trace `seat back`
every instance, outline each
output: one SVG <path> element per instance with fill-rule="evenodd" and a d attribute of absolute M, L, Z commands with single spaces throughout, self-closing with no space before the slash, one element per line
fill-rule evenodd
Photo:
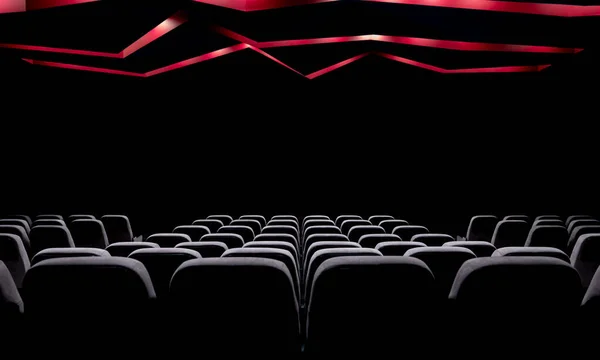
<path fill-rule="evenodd" d="M 245 243 L 244 238 L 240 235 L 232 233 L 218 233 L 216 234 L 208 234 L 203 236 L 200 240 L 200 242 L 219 242 L 225 244 L 228 249 L 242 247 Z"/>
<path fill-rule="evenodd" d="M 365 226 L 368 225 L 372 225 L 370 221 L 361 219 L 351 219 L 343 221 L 339 227 L 342 233 L 343 234 L 347 236 L 351 228 L 355 226 L 361 225 Z"/>
<path fill-rule="evenodd" d="M 371 222 L 372 225 L 379 225 L 380 222 L 386 220 L 393 220 L 394 218 L 393 216 L 389 215 L 373 215 L 368 218 L 368 221 Z"/>
<path fill-rule="evenodd" d="M 168 294 L 169 286 L 172 276 L 181 264 L 188 260 L 201 258 L 200 254 L 193 250 L 181 248 L 148 248 L 146 249 L 140 249 L 133 252 L 129 255 L 129 259 L 134 259 L 142 263 L 147 270 L 158 298 L 162 298 Z"/>
<path fill-rule="evenodd" d="M 351 228 L 348 233 L 348 237 L 350 241 L 358 243 L 361 237 L 365 235 L 374 234 L 385 234 L 385 230 L 381 227 L 372 225 L 356 225 Z"/>
<path fill-rule="evenodd" d="M 451 242 L 447 242 L 442 246 L 455 247 L 460 247 L 465 248 L 470 250 L 478 257 L 488 257 L 492 255 L 496 249 L 494 245 L 488 242 L 482 241 L 455 241 Z"/>
<path fill-rule="evenodd" d="M 105 249 L 108 245 L 108 240 L 106 232 L 102 222 L 100 220 L 84 219 L 72 221 L 69 227 L 74 243 L 76 247 L 87 247 Z"/>
<path fill-rule="evenodd" d="M 436 284 L 437 293 L 439 297 L 445 299 L 447 298 L 457 273 L 463 264 L 468 260 L 476 258 L 475 254 L 469 249 L 458 247 L 441 247 L 419 247 L 408 250 L 404 255 L 405 256 L 417 258 L 425 262 L 434 275 Z"/>
<path fill-rule="evenodd" d="M 390 220 L 384 220 L 379 223 L 380 227 L 384 228 L 385 232 L 389 234 L 391 234 L 394 228 L 398 226 L 409 225 L 408 221 L 397 219 L 392 219 Z"/>
<path fill-rule="evenodd" d="M 186 242 L 180 243 L 175 246 L 177 248 L 181 248 L 193 250 L 198 252 L 204 258 L 216 258 L 221 257 L 224 252 L 228 250 L 226 243 L 215 241 L 201 241 L 199 242 Z M 220 235 L 218 234 L 212 234 L 206 236 L 216 235 Z M 237 240 L 243 241 L 241 238 Z"/>
<path fill-rule="evenodd" d="M 262 226 L 260 222 L 258 220 L 250 219 L 236 219 L 236 220 L 231 221 L 230 226 L 246 226 L 250 227 L 253 231 L 255 235 L 260 234 L 262 230 Z"/>
<path fill-rule="evenodd" d="M 410 249 L 422 247 L 426 247 L 424 243 L 409 241 L 400 241 L 398 236 L 393 235 L 392 236 L 396 236 L 397 240 L 382 242 L 378 243 L 375 247 L 375 249 L 381 252 L 385 256 L 403 256 Z"/>
<path fill-rule="evenodd" d="M 189 236 L 192 241 L 198 241 L 205 235 L 211 233 L 208 227 L 204 226 L 196 225 L 181 225 L 183 226 L 178 226 L 174 228 L 173 233 L 184 234 Z"/>
<path fill-rule="evenodd" d="M 243 215 L 238 219 L 247 219 L 259 221 L 261 228 L 265 226 L 266 226 L 266 219 L 264 216 L 260 215 Z"/>
<path fill-rule="evenodd" d="M 171 326 L 177 340 L 194 343 L 202 339 L 201 351 L 206 354 L 242 351 L 247 354 L 299 353 L 299 315 L 291 275 L 285 264 L 278 260 L 259 258 L 220 258 L 216 259 L 200 259 L 188 261 L 181 265 L 172 278 L 169 295 L 173 312 L 171 317 L 182 326 Z M 193 332 L 188 331 L 186 325 L 192 323 L 196 324 Z"/>
<path fill-rule="evenodd" d="M 182 233 L 156 233 L 158 234 L 153 234 L 146 238 L 144 242 L 149 242 L 157 244 L 160 248 L 172 248 L 181 243 L 189 242 L 193 241 L 189 235 Z"/>
<path fill-rule="evenodd" d="M 8 270 L 18 288 L 20 288 L 25 274 L 30 267 L 30 262 L 27 253 L 19 236 L 12 234 L 0 233 L 0 262 L 2 262 L 4 267 Z"/>
<path fill-rule="evenodd" d="M 445 243 L 452 242 L 455 240 L 452 236 L 445 234 L 431 233 L 426 234 L 418 234 L 411 237 L 410 241 L 415 241 L 423 243 L 428 246 L 443 246 Z"/>
<path fill-rule="evenodd" d="M 203 226 L 207 227 L 210 231 L 212 233 L 216 233 L 220 227 L 224 226 L 224 224 L 221 220 L 213 219 L 198 219 L 193 222 L 192 225 L 196 225 Z"/>
<path fill-rule="evenodd" d="M 62 258 L 83 257 L 110 257 L 111 255 L 107 250 L 94 248 L 49 248 L 41 251 L 36 254 L 33 258 L 31 262 L 32 266 L 36 264 L 45 260 L 52 259 Z"/>
<path fill-rule="evenodd" d="M 589 286 L 596 271 L 600 265 L 600 233 L 594 234 L 586 234 L 579 237 L 575 245 L 569 261 L 575 269 L 579 272 L 582 282 L 583 287 L 587 288 Z"/>
<path fill-rule="evenodd" d="M 362 217 L 358 215 L 341 215 L 335 218 L 335 226 L 340 227 L 344 221 L 354 219 L 358 220 L 362 220 Z"/>
<path fill-rule="evenodd" d="M 159 248 L 158 244 L 151 242 L 135 242 L 129 241 L 127 242 L 122 242 L 110 244 L 106 249 L 111 256 L 123 257 L 127 257 L 135 251 L 140 249 Z"/>
<path fill-rule="evenodd" d="M 316 272 L 308 308 L 306 349 L 307 353 L 340 354 L 375 352 L 385 354 L 391 351 L 400 351 L 398 339 L 402 339 L 402 344 L 415 344 L 414 340 L 424 338 L 423 334 L 429 334 L 425 338 L 429 339 L 433 329 L 427 328 L 430 316 L 434 319 L 432 308 L 434 277 L 423 261 L 409 257 L 353 256 L 331 258 L 322 263 Z"/>
<path fill-rule="evenodd" d="M 426 227 L 417 225 L 402 225 L 396 227 L 392 230 L 392 234 L 399 236 L 403 241 L 410 241 L 413 236 L 420 234 L 425 234 L 430 232 Z"/>
<path fill-rule="evenodd" d="M 362 256 L 383 256 L 380 252 L 374 249 L 356 248 L 325 248 L 315 252 L 308 263 L 307 271 L 305 274 L 305 285 L 303 299 L 305 304 L 309 301 L 311 294 L 311 289 L 313 285 L 314 277 L 320 265 L 325 261 L 334 257 L 349 256 L 359 257 Z"/>
<path fill-rule="evenodd" d="M 227 215 L 211 215 L 206 218 L 208 219 L 213 219 L 218 220 L 222 222 L 224 226 L 229 225 L 233 220 L 233 218 L 231 216 Z"/>
<path fill-rule="evenodd" d="M 471 218 L 467 231 L 466 237 L 467 241 L 482 241 L 491 242 L 496 226 L 498 222 L 498 218 L 493 215 L 476 215 Z"/>
<path fill-rule="evenodd" d="M 568 233 L 565 227 L 561 225 L 542 225 L 538 224 L 531 228 L 527 237 L 525 244 L 526 247 L 553 247 L 566 252 L 568 240 Z"/>
<path fill-rule="evenodd" d="M 513 246 L 524 246 L 530 229 L 529 225 L 526 221 L 520 220 L 503 220 L 498 222 L 493 233 L 491 243 L 497 248 Z"/>
<path fill-rule="evenodd" d="M 221 227 L 218 231 L 218 233 L 231 234 L 235 234 L 240 235 L 245 243 L 253 241 L 256 234 L 254 232 L 251 227 L 245 226 L 238 226 L 228 225 Z M 269 228 L 268 226 L 262 230 Z M 228 247 L 232 248 L 231 247 L 228 243 Z"/>
<path fill-rule="evenodd" d="M 496 250 L 492 255 L 493 257 L 500 256 L 509 256 L 532 257 L 536 256 L 547 257 L 551 257 L 559 259 L 569 263 L 569 257 L 562 251 L 558 249 L 550 247 L 504 247 Z"/>
<path fill-rule="evenodd" d="M 39 251 L 50 248 L 62 248 L 75 247 L 75 244 L 69 229 L 64 226 L 50 225 L 39 225 L 33 227 L 30 235 L 31 251 L 35 256 Z"/>
<path fill-rule="evenodd" d="M 104 225 L 108 238 L 109 244 L 123 242 L 133 241 L 133 233 L 130 222 L 128 217 L 123 215 L 105 215 L 101 217 L 101 220 Z"/>

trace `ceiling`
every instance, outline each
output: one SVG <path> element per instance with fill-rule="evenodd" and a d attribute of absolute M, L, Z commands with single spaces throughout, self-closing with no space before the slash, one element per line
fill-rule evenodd
<path fill-rule="evenodd" d="M 219 63 L 220 71 L 236 72 L 240 63 L 258 61 L 266 76 L 282 76 L 291 81 L 317 81 L 343 69 L 365 68 L 365 64 L 385 64 L 386 69 L 396 67 L 417 75 L 468 76 L 475 74 L 495 74 L 502 76 L 526 73 L 539 74 L 568 70 L 577 59 L 595 54 L 599 46 L 595 35 L 600 21 L 600 0 L 573 0 L 569 3 L 553 0 L 542 3 L 484 0 L 379 0 L 357 1 L 271 0 L 124 1 L 94 0 L 9 0 L 0 7 L 0 58 L 21 62 L 27 68 L 81 72 L 140 79 L 169 76 L 192 69 L 211 68 L 209 63 Z M 351 78 L 353 71 L 343 71 Z"/>

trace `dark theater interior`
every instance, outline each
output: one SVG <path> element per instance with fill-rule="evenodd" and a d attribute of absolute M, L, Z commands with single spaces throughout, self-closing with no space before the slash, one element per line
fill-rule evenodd
<path fill-rule="evenodd" d="M 0 0 L 0 358 L 165 358 L 170 359 L 274 356 L 279 359 L 359 356 L 365 358 L 597 358 L 600 314 L 600 227 L 597 124 L 600 53 L 600 0 Z"/>

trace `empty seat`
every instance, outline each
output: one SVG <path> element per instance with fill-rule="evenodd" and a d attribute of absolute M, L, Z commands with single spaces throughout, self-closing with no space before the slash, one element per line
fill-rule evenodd
<path fill-rule="evenodd" d="M 355 226 L 361 225 L 365 226 L 368 225 L 372 225 L 368 220 L 358 219 L 348 219 L 350 220 L 345 220 L 339 227 L 342 233 L 343 234 L 347 236 L 351 228 Z"/>
<path fill-rule="evenodd" d="M 306 275 L 308 271 L 308 266 L 314 254 L 318 251 L 323 249 L 346 248 L 360 248 L 359 244 L 351 242 L 347 239 L 343 241 L 323 241 L 313 242 L 310 246 L 305 249 L 304 261 L 302 266 L 303 270 L 302 274 Z M 320 236 L 318 235 L 312 235 L 315 236 Z"/>
<path fill-rule="evenodd" d="M 185 234 L 189 236 L 192 241 L 198 241 L 205 235 L 211 233 L 208 227 L 204 226 L 196 225 L 181 225 L 183 226 L 178 226 L 173 229 L 173 233 Z"/>
<path fill-rule="evenodd" d="M 265 226 L 266 226 L 267 222 L 265 217 L 261 215 L 243 215 L 238 219 L 249 219 L 258 221 L 260 224 L 261 228 Z"/>
<path fill-rule="evenodd" d="M 430 339 L 434 329 L 429 326 L 429 317 L 435 318 L 431 310 L 434 279 L 432 273 L 423 262 L 417 259 L 405 257 L 384 257 L 376 256 L 356 257 L 350 256 L 329 259 L 320 266 L 315 275 L 308 311 L 306 351 L 310 353 L 324 353 L 328 354 L 375 353 L 387 354 L 391 351 L 398 349 L 398 342 L 401 338 L 403 344 L 415 344 L 414 339 Z"/>
<path fill-rule="evenodd" d="M 445 234 L 430 233 L 426 234 L 419 234 L 412 236 L 412 238 L 406 240 L 421 242 L 428 246 L 442 246 L 448 242 L 452 242 L 455 240 L 452 236 Z"/>
<path fill-rule="evenodd" d="M 468 260 L 476 258 L 476 255 L 469 249 L 458 247 L 441 247 L 419 247 L 408 250 L 405 254 L 405 256 L 417 258 L 425 262 L 434 275 L 438 296 L 443 298 L 447 298 L 457 273 L 463 264 Z"/>
<path fill-rule="evenodd" d="M 474 310 L 483 306 L 504 313 L 504 310 L 514 311 L 519 309 L 532 313 L 542 310 L 558 311 L 562 308 L 577 309 L 581 298 L 581 286 L 579 276 L 576 270 L 567 263 L 558 259 L 547 257 L 500 257 L 480 258 L 469 260 L 462 266 L 457 275 L 449 297 L 461 304 L 472 306 Z M 509 320 L 514 322 L 514 317 Z"/>
<path fill-rule="evenodd" d="M 244 243 L 253 241 L 255 236 L 254 232 L 251 227 L 245 226 L 236 226 L 228 225 L 221 227 L 218 231 L 218 233 L 236 234 L 242 236 Z M 227 242 L 228 248 L 233 248 Z M 269 228 L 267 225 L 263 230 Z M 219 240 L 210 240 L 213 241 L 221 241 Z M 242 244 L 240 247 L 244 245 Z"/>
<path fill-rule="evenodd" d="M 597 324 L 597 320 L 599 319 L 600 313 L 600 267 L 596 272 L 592 279 L 588 288 L 583 298 L 582 305 L 583 309 L 586 311 L 585 315 L 591 315 L 593 316 L 591 324 Z"/>
<path fill-rule="evenodd" d="M 28 321 L 28 341 L 30 346 L 49 346 L 43 350 L 45 354 L 80 357 L 82 352 L 94 348 L 96 353 L 123 353 L 124 349 L 131 349 L 133 344 L 139 344 L 138 336 L 143 333 L 147 340 L 149 328 L 144 321 L 151 323 L 154 318 L 149 312 L 149 308 L 155 296 L 154 290 L 146 269 L 140 262 L 128 258 L 110 257 L 83 257 L 50 259 L 34 264 L 26 274 L 23 285 L 23 297 L 27 308 L 26 317 Z M 66 339 L 73 342 L 72 346 L 55 348 L 51 345 Z M 60 332 L 50 326 L 53 324 L 60 324 Z M 140 354 L 139 346 L 136 346 L 136 353 Z M 98 343 L 103 341 L 102 346 L 97 349 Z"/>
<path fill-rule="evenodd" d="M 150 248 L 146 249 L 140 249 L 133 252 L 128 257 L 139 261 L 144 265 L 148 272 L 152 281 L 157 297 L 165 296 L 168 292 L 171 279 L 178 267 L 186 261 L 189 260 L 201 258 L 200 254 L 193 250 L 182 248 Z"/>
<path fill-rule="evenodd" d="M 112 256 L 127 257 L 136 250 L 150 248 L 159 248 L 158 244 L 150 242 L 135 242 L 129 241 L 127 242 L 123 242 L 110 244 L 106 249 L 110 254 Z"/>
<path fill-rule="evenodd" d="M 64 220 L 62 216 L 61 215 L 51 214 L 44 214 L 36 216 L 36 220 L 43 219 L 49 219 Z"/>
<path fill-rule="evenodd" d="M 30 231 L 30 226 L 27 222 L 27 221 L 20 219 L 0 219 L 0 225 L 13 225 L 22 226 L 28 234 Z"/>
<path fill-rule="evenodd" d="M 261 223 L 257 220 L 249 219 L 236 219 L 238 220 L 233 220 L 230 224 L 230 226 L 246 226 L 250 227 L 253 231 L 255 235 L 260 234 L 262 229 Z"/>
<path fill-rule="evenodd" d="M 379 223 L 379 227 L 380 225 L 386 232 L 387 233 L 391 234 L 394 228 L 398 226 L 409 225 L 408 221 L 397 219 L 393 219 L 391 220 L 384 220 Z"/>
<path fill-rule="evenodd" d="M 325 225 L 327 226 L 312 226 L 306 229 L 303 238 L 305 242 L 311 235 L 316 234 L 341 234 L 341 230 L 338 227 L 330 225 Z"/>
<path fill-rule="evenodd" d="M 582 281 L 582 284 L 586 289 L 589 285 L 600 264 L 600 233 L 594 234 L 587 234 L 580 236 L 577 240 L 570 258 L 570 262 L 579 273 Z"/>
<path fill-rule="evenodd" d="M 527 239 L 530 228 L 530 226 L 526 221 L 518 220 L 503 220 L 498 222 L 494 231 L 491 242 L 496 248 L 499 248 L 513 246 L 524 246 Z"/>
<path fill-rule="evenodd" d="M 587 234 L 600 233 L 600 225 L 585 225 L 574 228 L 570 234 L 569 239 L 567 245 L 567 254 L 571 254 L 574 247 L 576 243 L 580 236 Z"/>
<path fill-rule="evenodd" d="M 214 219 L 218 220 L 222 222 L 224 226 L 229 225 L 233 220 L 233 218 L 231 216 L 227 215 L 211 215 L 206 218 L 208 219 Z"/>
<path fill-rule="evenodd" d="M 576 220 L 585 219 L 593 219 L 593 217 L 588 215 L 574 215 L 567 217 L 565 224 L 568 227 L 572 221 Z"/>
<path fill-rule="evenodd" d="M 232 249 L 226 251 L 222 257 L 262 258 L 267 258 L 283 262 L 285 264 L 291 275 L 294 288 L 294 293 L 299 299 L 300 293 L 300 287 L 297 264 L 291 252 L 287 250 L 277 249 L 273 248 L 269 249 L 265 248 L 244 248 Z"/>
<path fill-rule="evenodd" d="M 240 235 L 232 233 L 218 233 L 216 234 L 208 234 L 204 236 L 199 240 L 202 242 L 220 242 L 226 245 L 228 249 L 242 247 L 245 243 L 244 238 Z"/>
<path fill-rule="evenodd" d="M 0 260 L 9 271 L 17 287 L 20 288 L 26 272 L 30 266 L 30 262 L 22 241 L 19 236 L 12 234 L 0 233 Z M 0 279 L 2 275 L 0 271 Z"/>
<path fill-rule="evenodd" d="M 526 215 L 506 215 L 503 220 L 521 220 L 527 222 L 531 221 L 530 220 L 530 218 Z"/>
<path fill-rule="evenodd" d="M 384 242 L 397 241 L 401 241 L 397 235 L 381 233 L 379 234 L 369 234 L 361 236 L 358 242 L 361 247 L 366 248 L 376 248 L 378 244 Z"/>
<path fill-rule="evenodd" d="M 32 256 L 31 252 L 30 239 L 26 231 L 22 226 L 14 225 L 0 225 L 0 233 L 4 233 L 11 234 L 15 235 L 19 237 L 23 243 L 25 249 L 30 257 Z"/>
<path fill-rule="evenodd" d="M 298 223 L 294 220 L 290 219 L 273 219 L 269 221 L 267 225 L 270 226 L 289 226 L 294 227 L 298 232 L 299 228 Z"/>
<path fill-rule="evenodd" d="M 456 247 L 461 247 L 466 248 L 470 250 L 478 257 L 488 257 L 492 255 L 496 249 L 494 245 L 488 242 L 482 241 L 454 241 L 450 242 L 446 242 L 443 246 Z"/>
<path fill-rule="evenodd" d="M 416 242 L 409 242 L 401 241 L 398 236 L 394 235 L 390 235 L 397 239 L 392 241 L 381 242 L 375 246 L 375 249 L 379 251 L 386 256 L 402 256 L 410 249 L 421 247 L 426 247 L 426 245 L 422 243 Z"/>
<path fill-rule="evenodd" d="M 95 219 L 95 216 L 91 215 L 83 214 L 75 214 L 68 216 L 68 221 L 70 222 L 74 220 L 85 219 Z"/>
<path fill-rule="evenodd" d="M 188 242 L 192 241 L 190 236 L 186 234 L 180 233 L 160 233 L 154 234 L 149 236 L 145 241 L 157 244 L 160 248 L 172 248 L 181 243 Z"/>
<path fill-rule="evenodd" d="M 563 224 L 562 220 L 556 219 L 542 219 L 534 221 L 532 227 L 548 225 L 563 226 L 564 228 L 564 222 Z"/>
<path fill-rule="evenodd" d="M 72 221 L 69 227 L 74 243 L 76 247 L 87 247 L 105 249 L 108 245 L 108 241 L 106 232 L 102 222 L 98 220 L 86 219 Z"/>
<path fill-rule="evenodd" d="M 184 341 L 179 343 L 195 343 L 202 339 L 202 351 L 207 354 L 242 351 L 247 354 L 299 353 L 299 314 L 291 274 L 283 262 L 275 260 L 260 258 L 220 258 L 218 259 L 202 259 L 187 261 L 177 270 L 172 279 L 170 289 L 170 298 L 174 312 L 171 318 L 182 325 L 172 327 L 175 339 Z M 188 331 L 189 324 L 194 324 L 194 331 Z"/>
<path fill-rule="evenodd" d="M 295 247 L 297 249 L 299 249 L 299 245 L 296 238 L 293 235 L 281 233 L 280 234 L 276 233 L 268 233 L 266 234 L 259 234 L 259 235 L 255 237 L 254 242 L 275 241 L 279 241 L 288 243 Z"/>
<path fill-rule="evenodd" d="M 372 225 L 379 225 L 380 222 L 386 220 L 393 220 L 394 218 L 393 216 L 389 215 L 373 215 L 368 218 L 368 221 L 371 222 Z"/>
<path fill-rule="evenodd" d="M 103 249 L 91 248 L 48 248 L 37 253 L 33 258 L 31 262 L 32 266 L 44 260 L 60 258 L 83 257 L 109 257 L 111 256 L 109 252 Z"/>
<path fill-rule="evenodd" d="M 553 247 L 564 251 L 567 249 L 568 235 L 566 228 L 560 225 L 535 225 L 529 232 L 525 245 L 527 247 Z"/>
<path fill-rule="evenodd" d="M 464 331 L 472 328 L 472 323 L 478 323 L 477 331 L 469 333 L 469 338 L 485 348 L 492 348 L 500 340 L 507 343 L 518 343 L 520 354 L 551 356 L 559 351 L 573 350 L 570 338 L 573 334 L 568 331 L 574 325 L 582 294 L 581 284 L 577 271 L 564 261 L 549 257 L 532 257 L 494 256 L 469 260 L 463 264 L 456 277 L 449 298 L 455 303 L 460 322 L 453 324 L 457 339 L 464 335 Z M 532 336 L 549 342 L 552 346 L 544 347 L 537 341 L 532 341 Z M 514 348 L 506 349 L 500 347 L 499 351 L 506 354 L 514 352 Z M 480 321 L 492 312 L 494 321 Z"/>
<path fill-rule="evenodd" d="M 496 226 L 498 222 L 498 217 L 491 215 L 478 215 L 472 217 L 469 224 L 467 231 L 466 238 L 467 241 L 482 241 L 491 242 Z"/>
<path fill-rule="evenodd" d="M 335 218 L 335 226 L 340 227 L 343 222 L 347 220 L 356 219 L 362 219 L 362 217 L 357 215 L 341 215 Z"/>
<path fill-rule="evenodd" d="M 6 218 L 18 219 L 25 220 L 31 228 L 32 224 L 32 218 L 27 215 L 12 215 Z"/>
<path fill-rule="evenodd" d="M 0 260 L 0 319 L 2 319 L 3 325 L 8 333 L 16 329 L 12 328 L 6 327 L 17 321 L 21 314 L 23 313 L 24 305 L 16 285 L 7 266 Z M 4 343 L 3 347 L 7 347 L 9 344 Z"/>
<path fill-rule="evenodd" d="M 271 220 L 292 220 L 296 222 L 298 225 L 298 219 L 296 216 L 292 215 L 275 215 L 273 216 L 272 216 Z"/>
<path fill-rule="evenodd" d="M 349 241 L 346 235 L 339 234 L 313 234 L 306 238 L 303 247 L 304 254 L 306 254 L 306 251 L 314 244 L 318 242 L 327 241 Z"/>
<path fill-rule="evenodd" d="M 39 219 L 34 221 L 32 227 L 43 225 L 49 225 L 62 226 L 66 226 L 66 224 L 63 220 L 55 219 Z"/>
<path fill-rule="evenodd" d="M 504 247 L 496 250 L 492 255 L 493 257 L 500 256 L 517 256 L 534 257 L 532 256 L 551 257 L 556 258 L 564 261 L 569 263 L 569 257 L 562 251 L 556 248 L 550 247 Z"/>
<path fill-rule="evenodd" d="M 365 235 L 374 234 L 385 234 L 385 230 L 381 227 L 372 225 L 359 225 L 351 228 L 348 234 L 348 238 L 350 241 L 359 243 L 360 238 Z"/>
<path fill-rule="evenodd" d="M 544 220 L 557 220 L 562 221 L 560 216 L 558 215 L 540 215 L 535 218 L 535 221 Z"/>
<path fill-rule="evenodd" d="M 392 230 L 392 234 L 396 235 L 400 237 L 402 241 L 410 241 L 414 235 L 423 234 L 429 233 L 429 231 L 426 227 L 417 225 L 402 225 L 396 227 Z"/>
<path fill-rule="evenodd" d="M 568 232 L 571 233 L 577 226 L 581 226 L 590 225 L 595 226 L 600 225 L 600 221 L 599 221 L 595 219 L 577 219 L 570 222 L 567 228 Z"/>
<path fill-rule="evenodd" d="M 311 220 L 307 220 L 303 223 L 302 232 L 303 233 L 309 228 L 315 226 L 335 226 L 335 224 L 332 220 L 328 219 L 309 219 Z"/>
<path fill-rule="evenodd" d="M 213 219 L 198 219 L 200 220 L 196 220 L 191 224 L 194 225 L 204 226 L 209 229 L 211 233 L 216 233 L 220 227 L 224 226 L 224 224 L 221 220 Z"/>
<path fill-rule="evenodd" d="M 295 246 L 289 242 L 279 241 L 258 241 L 259 236 L 252 243 L 244 244 L 243 248 L 271 248 L 285 250 L 289 251 L 293 256 L 299 269 L 300 262 L 300 258 L 297 250 Z"/>
<path fill-rule="evenodd" d="M 75 244 L 71 234 L 70 230 L 63 226 L 48 225 L 46 226 L 43 225 L 39 226 L 34 226 L 30 234 L 31 251 L 33 255 L 37 254 L 39 251 L 50 248 L 62 248 L 75 247 Z"/>
<path fill-rule="evenodd" d="M 287 234 L 292 236 L 297 240 L 299 241 L 299 236 L 297 231 L 295 227 L 289 226 L 281 225 L 283 226 L 273 226 L 269 225 L 262 229 L 262 234 Z"/>
<path fill-rule="evenodd" d="M 133 241 L 133 233 L 130 222 L 128 217 L 123 215 L 103 215 L 101 219 L 108 237 L 109 244 L 121 242 Z"/>
<path fill-rule="evenodd" d="M 367 256 L 383 256 L 380 252 L 374 249 L 356 248 L 327 248 L 316 251 L 312 256 L 308 263 L 307 270 L 305 274 L 304 290 L 303 299 L 305 304 L 309 301 L 311 294 L 311 289 L 313 285 L 313 281 L 318 268 L 324 261 L 335 257 L 350 256 L 354 257 Z"/>
<path fill-rule="evenodd" d="M 310 220 L 317 220 L 315 219 L 324 220 L 331 220 L 328 216 L 324 215 L 309 215 L 305 217 L 304 216 L 302 223 L 302 228 L 304 229 L 306 222 Z"/>
<path fill-rule="evenodd" d="M 201 241 L 199 242 L 187 242 L 179 243 L 175 248 L 181 248 L 193 250 L 198 252 L 204 258 L 210 258 L 221 257 L 224 252 L 228 250 L 226 243 L 215 241 Z M 222 235 L 230 235 L 228 234 L 213 234 L 205 236 Z M 238 240 L 240 240 L 243 244 L 243 241 L 240 236 Z"/>

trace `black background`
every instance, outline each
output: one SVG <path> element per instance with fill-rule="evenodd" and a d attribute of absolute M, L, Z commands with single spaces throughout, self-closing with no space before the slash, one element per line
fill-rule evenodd
<path fill-rule="evenodd" d="M 336 36 L 371 33 L 479 41 L 583 47 L 587 50 L 577 55 L 560 56 L 547 71 L 533 74 L 442 75 L 372 56 L 310 81 L 249 50 L 151 78 L 141 79 L 32 66 L 20 60 L 14 51 L 0 50 L 2 166 L 1 213 L 121 213 L 129 215 L 136 234 L 164 231 L 213 213 L 311 214 L 391 214 L 440 232 L 464 233 L 470 216 L 479 213 L 512 214 L 597 213 L 597 98 L 598 70 L 597 21 L 535 17 L 507 16 L 477 12 L 376 4 L 327 4 L 246 14 L 199 4 L 146 4 L 142 13 L 139 2 L 109 2 L 46 10 L 54 17 L 66 12 L 92 13 L 104 5 L 103 17 L 78 19 L 81 29 L 77 31 L 40 13 L 3 16 L 2 42 L 10 42 L 11 36 L 29 43 L 118 52 L 154 25 L 181 7 L 188 7 L 194 26 L 178 29 L 184 36 L 152 45 L 126 65 L 146 71 L 156 64 L 198 55 L 190 38 L 210 39 L 211 33 L 201 29 L 210 22 L 228 26 L 256 40 Z M 360 43 L 272 50 L 308 73 L 362 52 L 370 44 Z M 416 50 L 409 55 L 424 62 L 448 68 L 527 59 L 506 57 L 461 58 L 452 52 Z M 125 18 L 102 37 L 98 25 L 112 19 Z M 15 31 L 21 26 L 44 23 L 53 31 Z M 208 51 L 219 48 L 223 39 L 201 42 Z M 81 62 L 80 57 L 57 56 L 56 61 Z M 53 60 L 55 55 L 29 54 L 32 58 Z M 170 59 L 163 48 L 178 49 Z M 366 7 L 380 16 L 364 16 Z M 389 49 L 404 55 L 406 48 Z"/>

